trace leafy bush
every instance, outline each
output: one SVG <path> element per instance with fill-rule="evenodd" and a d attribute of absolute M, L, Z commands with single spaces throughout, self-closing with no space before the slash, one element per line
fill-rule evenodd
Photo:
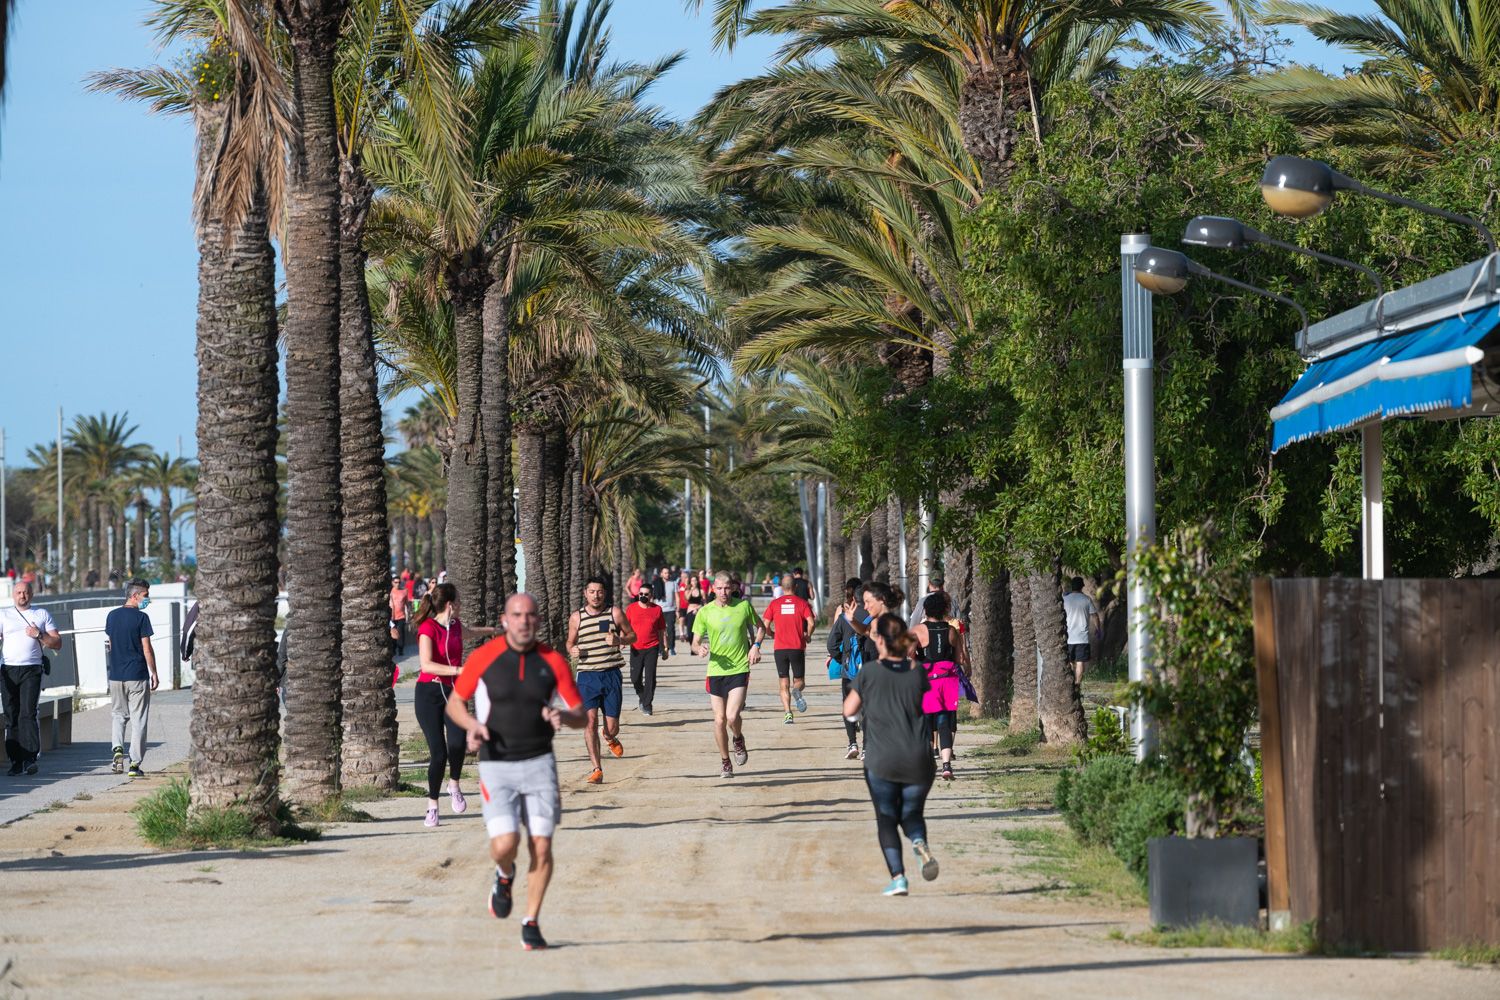
<path fill-rule="evenodd" d="M 1074 748 L 1074 755 L 1078 763 L 1085 765 L 1098 758 L 1110 756 L 1134 756 L 1134 743 L 1121 725 L 1117 714 L 1112 708 L 1102 705 L 1096 708 L 1090 721 L 1085 741 Z"/>
<path fill-rule="evenodd" d="M 1119 808 L 1125 802 L 1136 779 L 1137 763 L 1128 756 L 1100 757 L 1066 780 L 1066 785 L 1060 780 L 1057 795 L 1057 803 L 1068 826 L 1086 843 L 1109 845 Z"/>
<path fill-rule="evenodd" d="M 1182 792 L 1163 777 L 1142 775 L 1129 789 L 1126 797 L 1117 810 L 1110 840 L 1111 849 L 1144 886 L 1148 875 L 1148 840 L 1155 837 L 1166 837 L 1179 830 L 1183 821 L 1185 800 Z"/>
<path fill-rule="evenodd" d="M 1210 546 L 1216 539 L 1210 528 L 1182 529 L 1168 542 L 1142 548 L 1136 554 L 1136 569 L 1151 598 L 1145 607 L 1157 656 L 1157 670 L 1143 682 L 1131 686 L 1131 696 L 1156 719 L 1162 763 L 1187 794 L 1187 836 L 1216 836 L 1219 824 L 1249 792 L 1249 774 L 1241 759 L 1246 735 L 1258 712 L 1249 603 L 1249 562 L 1243 550 L 1211 555 Z"/>

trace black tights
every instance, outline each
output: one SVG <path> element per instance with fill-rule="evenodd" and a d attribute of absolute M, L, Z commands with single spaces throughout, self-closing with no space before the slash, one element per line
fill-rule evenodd
<path fill-rule="evenodd" d="M 857 743 L 858 724 L 850 721 L 845 717 L 844 724 L 846 735 L 849 744 L 853 744 Z M 851 680 L 846 677 L 841 677 L 841 701 L 847 698 L 851 690 Z"/>
<path fill-rule="evenodd" d="M 416 684 L 414 700 L 415 715 L 428 744 L 429 754 L 428 775 L 428 798 L 438 798 L 445 769 L 456 783 L 461 774 L 466 752 L 464 731 L 446 718 L 446 688 L 438 682 L 428 681 Z"/>
<path fill-rule="evenodd" d="M 950 711 L 943 711 L 934 713 L 926 713 L 930 730 L 937 735 L 940 749 L 951 750 L 953 746 L 956 727 L 956 712 Z"/>
<path fill-rule="evenodd" d="M 924 814 L 925 801 L 932 784 L 930 776 L 924 783 L 914 784 L 888 781 L 873 776 L 866 772 L 866 780 L 876 812 L 878 840 L 892 878 L 904 874 L 900 835 L 903 831 L 912 842 L 927 839 Z"/>

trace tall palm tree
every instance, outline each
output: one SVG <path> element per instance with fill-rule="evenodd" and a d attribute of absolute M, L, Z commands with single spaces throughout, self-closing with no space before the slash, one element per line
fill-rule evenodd
<path fill-rule="evenodd" d="M 333 85 L 341 26 L 349 0 L 275 0 L 275 10 L 291 51 L 296 130 L 291 149 L 285 238 L 288 449 L 287 582 L 291 609 L 287 621 L 285 795 L 296 804 L 314 804 L 337 793 L 340 786 L 340 634 L 327 624 L 341 620 L 342 570 L 340 387 L 340 201 L 338 124 Z"/>
<path fill-rule="evenodd" d="M 1350 50 L 1366 59 L 1360 67 L 1339 77 L 1303 65 L 1244 80 L 1243 87 L 1301 126 L 1314 141 L 1341 148 L 1361 149 L 1380 159 L 1416 157 L 1431 161 L 1452 145 L 1470 139 L 1494 140 L 1500 129 L 1500 12 L 1490 0 L 1375 0 L 1380 15 L 1345 13 L 1306 3 L 1271 0 L 1264 7 L 1264 21 L 1274 25 L 1298 25 L 1320 40 Z"/>
<path fill-rule="evenodd" d="M 282 69 L 263 39 L 261 12 L 239 4 L 162 2 L 149 20 L 163 44 L 188 44 L 195 52 L 190 73 L 157 68 L 99 74 L 91 86 L 145 102 L 155 113 L 190 114 L 197 132 L 195 218 L 199 254 L 198 367 L 197 591 L 202 621 L 196 647 L 190 790 L 193 809 L 234 807 L 248 814 L 258 829 L 275 831 L 279 809 L 278 778 L 279 709 L 276 688 L 274 631 L 278 526 L 276 462 L 278 374 L 272 220 L 280 215 L 281 148 L 289 130 L 289 109 L 282 91 Z M 175 511 L 163 505 L 162 540 L 168 539 Z"/>
<path fill-rule="evenodd" d="M 175 562 L 171 536 L 174 519 L 174 507 L 173 490 L 190 487 L 193 464 L 182 456 L 174 457 L 164 452 L 155 452 L 143 461 L 133 476 L 133 483 L 142 490 L 156 492 L 159 522 L 158 555 L 163 573 L 168 573 Z"/>

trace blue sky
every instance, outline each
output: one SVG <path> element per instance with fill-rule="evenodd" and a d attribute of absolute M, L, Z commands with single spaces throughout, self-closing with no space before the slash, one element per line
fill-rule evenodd
<path fill-rule="evenodd" d="M 153 118 L 138 107 L 85 90 L 82 80 L 97 69 L 149 66 L 159 56 L 141 19 L 154 6 L 147 0 L 20 0 L 10 45 L 10 83 L 0 123 L 0 364 L 7 465 L 23 465 L 25 449 L 54 435 L 58 405 L 68 414 L 128 411 L 143 440 L 175 454 L 179 437 L 191 456 L 196 422 L 194 341 L 196 265 L 189 205 L 193 183 L 191 127 L 185 120 Z M 688 55 L 653 98 L 675 115 L 691 115 L 721 86 L 757 71 L 773 53 L 769 43 L 751 38 L 731 57 L 712 51 L 708 18 L 685 14 L 682 0 L 617 0 L 612 19 L 616 57 L 643 60 L 681 49 Z M 1336 69 L 1354 60 L 1304 36 L 1294 40 L 1292 58 Z M 1373 0 L 1332 0 L 1331 7 L 1373 11 Z"/>

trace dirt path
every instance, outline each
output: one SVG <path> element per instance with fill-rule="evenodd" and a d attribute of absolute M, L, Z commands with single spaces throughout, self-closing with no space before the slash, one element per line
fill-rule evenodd
<path fill-rule="evenodd" d="M 1234 951 L 1162 951 L 1108 940 L 1111 928 L 1143 928 L 1145 912 L 1081 905 L 1036 893 L 1036 878 L 1018 874 L 998 831 L 1007 824 L 1039 821 L 989 807 L 977 775 L 936 789 L 927 811 L 943 875 L 902 900 L 878 895 L 886 881 L 858 763 L 843 761 L 836 682 L 811 680 L 810 712 L 783 726 L 771 669 L 756 671 L 746 729 L 752 758 L 731 783 L 718 779 L 699 662 L 680 657 L 665 665 L 655 718 L 644 719 L 626 698 L 623 760 L 608 762 L 604 786 L 585 786 L 581 733 L 567 732 L 558 744 L 566 813 L 557 840 L 559 871 L 541 923 L 555 949 L 540 954 L 519 951 L 516 921 L 495 922 L 484 909 L 490 871 L 477 807 L 431 831 L 421 827 L 421 799 L 396 798 L 367 805 L 375 822 L 331 827 L 313 844 L 255 853 L 158 854 L 140 845 L 126 810 L 152 783 L 140 781 L 0 829 L 0 996 L 31 997 L 414 997 L 908 996 L 1023 997 L 1485 997 L 1500 995 L 1500 974 L 1429 961 L 1297 959 Z"/>

